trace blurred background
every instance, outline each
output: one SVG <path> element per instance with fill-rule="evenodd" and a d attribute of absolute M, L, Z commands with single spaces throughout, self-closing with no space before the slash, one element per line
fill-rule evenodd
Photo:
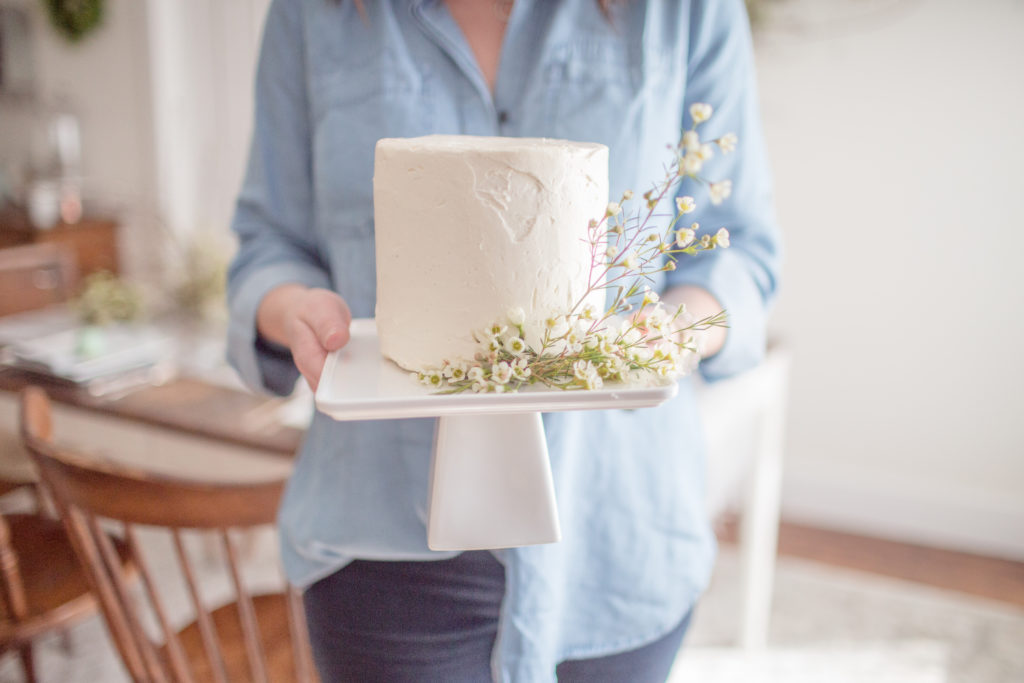
<path fill-rule="evenodd" d="M 785 275 L 772 333 L 787 362 L 768 399 L 782 425 L 779 483 L 751 483 L 751 461 L 738 458 L 720 484 L 723 560 L 708 602 L 731 614 L 745 576 L 742 514 L 753 487 L 775 487 L 783 521 L 768 642 L 782 656 L 719 654 L 735 624 L 708 615 L 695 629 L 693 667 L 704 680 L 855 680 L 859 666 L 880 681 L 1024 681 L 1024 270 L 1019 262 L 1024 249 L 1024 4 L 1018 0 L 762 0 L 750 3 L 763 119 L 775 174 L 778 214 L 786 239 Z M 163 358 L 188 339 L 175 364 L 230 392 L 239 388 L 220 361 L 224 321 L 222 277 L 233 246 L 228 225 L 244 165 L 250 131 L 253 71 L 267 0 L 93 0 L 85 2 L 0 1 L 0 311 L 0 341 L 14 348 L 16 360 L 54 370 L 58 351 L 104 343 L 122 359 L 100 370 L 71 367 L 68 403 L 128 399 L 133 387 L 169 381 Z M 135 339 L 52 336 L 61 322 L 23 316 L 23 311 L 79 291 L 84 281 L 90 294 L 72 313 L 89 328 L 113 321 L 170 320 Z M 298 402 L 246 403 L 245 417 L 267 431 L 272 410 L 284 433 L 301 423 L 308 396 Z M 817 657 L 851 678 L 800 678 L 796 671 L 813 671 Z M 877 616 L 889 608 L 906 610 L 881 626 Z M 109 432 L 81 430 L 109 448 Z M 68 656 L 55 653 L 47 666 L 59 672 Z M 731 668 L 745 661 L 769 679 Z M 811 601 L 830 613 L 813 618 Z M 0 405 L 14 421 L 13 399 Z"/>

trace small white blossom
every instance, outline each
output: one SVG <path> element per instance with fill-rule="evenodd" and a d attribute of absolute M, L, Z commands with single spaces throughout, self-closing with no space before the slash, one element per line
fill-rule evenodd
<path fill-rule="evenodd" d="M 627 353 L 628 357 L 633 361 L 640 364 L 646 363 L 650 361 L 653 355 L 653 351 L 645 345 L 641 344 L 638 344 L 630 348 Z"/>
<path fill-rule="evenodd" d="M 676 231 L 676 244 L 681 248 L 686 248 L 694 241 L 696 233 L 693 229 L 687 228 L 682 228 Z"/>
<path fill-rule="evenodd" d="M 513 307 L 508 310 L 506 315 L 510 324 L 517 326 L 523 325 L 525 321 L 525 313 L 521 307 Z"/>
<path fill-rule="evenodd" d="M 597 314 L 597 310 L 593 303 L 588 303 L 584 305 L 582 310 L 580 314 L 580 318 L 584 320 L 593 320 Z"/>
<path fill-rule="evenodd" d="M 489 386 L 487 382 L 481 379 L 473 382 L 471 386 L 471 390 L 476 393 L 480 393 L 488 391 Z"/>
<path fill-rule="evenodd" d="M 606 217 L 613 217 L 619 215 L 622 211 L 620 204 L 616 202 L 611 202 L 607 205 L 606 212 Z"/>
<path fill-rule="evenodd" d="M 501 362 L 494 364 L 491 369 L 491 381 L 499 385 L 502 385 L 508 382 L 512 376 L 512 367 L 507 361 L 501 361 Z"/>
<path fill-rule="evenodd" d="M 682 164 L 684 173 L 688 175 L 696 175 L 702 169 L 703 161 L 696 152 L 692 152 L 683 157 Z"/>
<path fill-rule="evenodd" d="M 523 381 L 527 379 L 531 376 L 532 372 L 527 359 L 523 358 L 518 358 L 512 364 L 512 374 L 514 379 Z"/>
<path fill-rule="evenodd" d="M 698 124 L 708 120 L 712 116 L 713 110 L 712 106 L 710 104 L 702 103 L 695 103 L 690 106 L 689 110 L 692 119 L 695 124 Z"/>
<path fill-rule="evenodd" d="M 635 252 L 631 252 L 623 259 L 622 264 L 626 268 L 631 270 L 637 268 L 639 264 L 638 256 Z"/>
<path fill-rule="evenodd" d="M 459 382 L 466 378 L 467 369 L 465 363 L 454 363 L 448 365 L 443 369 L 442 374 L 445 378 L 455 382 Z"/>
<path fill-rule="evenodd" d="M 657 303 L 659 300 L 659 295 L 648 286 L 645 286 L 641 305 L 647 305 Z"/>
<path fill-rule="evenodd" d="M 628 189 L 623 193 L 622 197 L 623 201 L 627 201 L 632 199 L 634 195 L 633 191 Z"/>
<path fill-rule="evenodd" d="M 418 376 L 420 382 L 425 385 L 433 387 L 440 387 L 443 383 L 443 378 L 441 372 L 434 370 L 430 370 L 419 373 Z"/>
<path fill-rule="evenodd" d="M 618 252 L 615 247 L 610 246 L 606 249 L 605 256 L 610 260 L 614 259 Z"/>
<path fill-rule="evenodd" d="M 693 212 L 696 208 L 696 204 L 695 199 L 691 196 L 676 197 L 676 205 L 679 213 L 684 214 Z"/>
<path fill-rule="evenodd" d="M 731 180 L 724 180 L 719 182 L 711 183 L 709 189 L 710 200 L 716 205 L 720 204 L 731 195 L 732 189 L 732 184 Z"/>
<path fill-rule="evenodd" d="M 585 360 L 578 360 L 572 363 L 573 374 L 578 380 L 585 381 L 589 375 L 595 372 L 592 362 Z"/>
<path fill-rule="evenodd" d="M 512 337 L 506 340 L 504 344 L 505 349 L 514 356 L 522 356 L 526 351 L 526 342 L 521 338 L 517 336 L 516 337 Z"/>
<path fill-rule="evenodd" d="M 603 386 L 603 380 L 596 370 L 586 376 L 584 380 L 585 382 L 586 389 L 591 390 L 601 389 Z"/>
<path fill-rule="evenodd" d="M 708 144 L 703 144 L 696 152 L 698 156 L 702 161 L 706 161 L 710 160 L 713 156 L 713 149 L 712 145 Z"/>
<path fill-rule="evenodd" d="M 668 321 L 664 310 L 660 305 L 652 310 L 645 320 L 646 327 L 660 336 L 665 336 L 668 332 Z"/>
<path fill-rule="evenodd" d="M 720 227 L 712 239 L 713 242 L 717 247 L 726 248 L 730 246 L 729 233 L 725 227 Z"/>
<path fill-rule="evenodd" d="M 735 151 L 738 141 L 737 135 L 733 133 L 729 133 L 722 136 L 716 141 L 722 152 L 727 154 Z"/>
<path fill-rule="evenodd" d="M 690 130 L 683 133 L 681 144 L 682 148 L 688 152 L 696 151 L 701 145 L 698 133 L 696 131 Z"/>
<path fill-rule="evenodd" d="M 484 378 L 484 372 L 481 366 L 473 366 L 468 370 L 466 375 L 467 379 L 473 382 L 483 382 Z"/>
<path fill-rule="evenodd" d="M 492 337 L 498 337 L 503 334 L 507 331 L 507 327 L 498 323 L 494 323 L 487 329 L 487 333 Z"/>

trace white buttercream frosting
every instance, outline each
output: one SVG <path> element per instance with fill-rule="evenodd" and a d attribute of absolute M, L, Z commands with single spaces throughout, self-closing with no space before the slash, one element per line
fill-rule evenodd
<path fill-rule="evenodd" d="M 382 353 L 410 371 L 437 366 L 445 359 L 471 359 L 478 347 L 472 333 L 502 319 L 511 307 L 521 307 L 526 315 L 527 329 L 538 329 L 549 316 L 566 313 L 586 290 L 591 269 L 591 248 L 587 241 L 588 221 L 601 218 L 608 201 L 608 148 L 599 144 L 543 139 L 435 135 L 408 139 L 381 139 L 376 146 L 374 180 L 377 286 L 376 322 Z M 597 291 L 593 300 L 601 307 L 605 294 Z"/>

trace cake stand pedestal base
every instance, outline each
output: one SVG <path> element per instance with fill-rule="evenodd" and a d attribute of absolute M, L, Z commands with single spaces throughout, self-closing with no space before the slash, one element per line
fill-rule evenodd
<path fill-rule="evenodd" d="M 428 546 L 435 550 L 476 550 L 559 542 L 560 530 L 541 412 L 607 409 L 636 409 L 658 405 L 676 395 L 678 385 L 630 386 L 608 382 L 602 389 L 578 392 L 534 385 L 516 393 L 475 393 L 467 391 L 443 395 L 410 379 L 409 373 L 382 356 L 374 320 L 354 319 L 350 327 L 351 339 L 345 347 L 328 355 L 316 393 L 316 408 L 334 419 L 344 421 L 438 417 L 429 486 Z"/>
<path fill-rule="evenodd" d="M 428 531 L 428 546 L 433 550 L 468 550 L 501 548 L 557 542 L 561 537 L 551 471 L 541 415 L 535 412 L 508 414 L 474 414 L 441 416 L 438 421 L 430 480 Z"/>

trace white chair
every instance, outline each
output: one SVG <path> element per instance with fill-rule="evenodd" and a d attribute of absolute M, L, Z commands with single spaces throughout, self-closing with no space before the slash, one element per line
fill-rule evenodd
<path fill-rule="evenodd" d="M 746 648 L 764 647 L 767 641 L 777 545 L 780 505 L 784 438 L 790 357 L 788 350 L 779 344 L 771 344 L 764 362 L 754 369 L 730 379 L 699 386 L 699 403 L 708 443 L 708 508 L 713 520 L 729 509 L 740 512 L 739 544 L 741 583 L 739 626 L 736 645 Z"/>

